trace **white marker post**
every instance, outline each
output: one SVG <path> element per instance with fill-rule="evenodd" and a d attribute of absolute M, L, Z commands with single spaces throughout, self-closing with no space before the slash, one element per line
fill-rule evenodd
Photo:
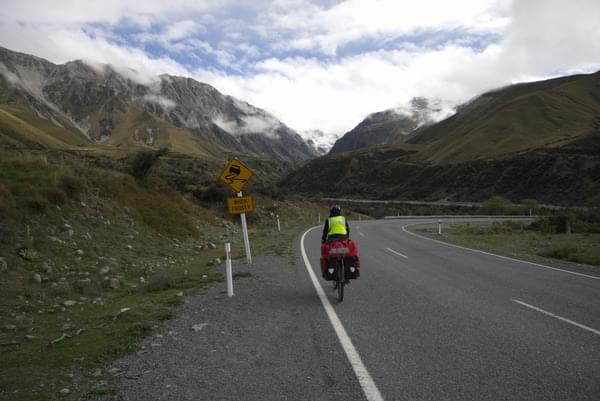
<path fill-rule="evenodd" d="M 278 232 L 282 231 L 281 230 L 279 215 L 276 215 L 277 223 Z"/>
<path fill-rule="evenodd" d="M 229 243 L 225 243 L 225 247 L 226 269 L 227 291 L 229 297 L 233 297 L 233 287 L 232 272 L 231 249 L 231 244 Z"/>
<path fill-rule="evenodd" d="M 244 241 L 246 256 L 246 260 L 247 264 L 251 265 L 252 263 L 251 253 L 249 239 L 245 213 L 241 213 L 240 216 L 242 227 Z M 242 197 L 242 191 L 237 194 L 238 197 Z"/>
<path fill-rule="evenodd" d="M 439 219 L 438 222 L 438 234 L 441 235 L 442 233 L 442 228 L 441 219 Z"/>
<path fill-rule="evenodd" d="M 318 216 L 318 222 L 320 225 L 321 221 L 321 215 L 319 211 Z"/>

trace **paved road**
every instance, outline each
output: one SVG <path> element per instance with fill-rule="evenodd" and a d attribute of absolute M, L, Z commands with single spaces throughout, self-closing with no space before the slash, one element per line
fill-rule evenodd
<path fill-rule="evenodd" d="M 445 245 L 412 235 L 404 227 L 417 221 L 391 220 L 387 221 L 356 222 L 350 226 L 353 236 L 359 243 L 363 267 L 363 277 L 349 286 L 343 303 L 338 303 L 333 292 L 320 280 L 333 307 L 379 394 L 384 400 L 600 400 L 600 280 L 593 273 L 556 270 Z M 309 262 L 317 273 L 319 240 L 321 228 L 307 232 L 304 242 Z M 378 399 L 378 394 L 371 394 L 371 399 Z"/>
<path fill-rule="evenodd" d="M 569 272 L 532 265 L 449 246 L 412 235 L 402 229 L 418 220 L 351 222 L 352 236 L 359 242 L 363 267 L 362 277 L 348 286 L 344 302 L 340 304 L 317 272 L 321 226 L 304 235 L 305 254 L 317 275 L 314 280 L 305 267 L 303 255 L 294 262 L 282 257 L 257 257 L 251 267 L 236 260 L 234 271 L 251 271 L 251 277 L 235 280 L 233 299 L 224 295 L 225 284 L 214 286 L 195 297 L 188 297 L 175 318 L 141 344 L 141 350 L 112 364 L 122 373 L 113 393 L 96 398 L 103 401 L 169 400 L 329 400 L 333 401 L 376 400 L 600 400 L 600 280 L 588 271 Z M 319 288 L 327 305 L 325 309 L 315 288 Z"/>

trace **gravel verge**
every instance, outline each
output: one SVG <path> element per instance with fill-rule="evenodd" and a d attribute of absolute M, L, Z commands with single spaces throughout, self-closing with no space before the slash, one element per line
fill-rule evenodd
<path fill-rule="evenodd" d="M 117 361 L 106 369 L 118 373 L 118 378 L 109 383 L 109 394 L 94 397 L 95 401 L 177 400 L 364 400 L 361 390 L 332 329 L 303 265 L 290 263 L 286 258 L 271 256 L 255 257 L 251 267 L 239 260 L 233 262 L 233 273 L 250 273 L 249 277 L 241 277 L 234 280 L 234 297 L 228 298 L 225 283 L 218 283 L 185 300 L 174 319 L 166 322 L 161 330 L 142 341 L 138 351 Z"/>

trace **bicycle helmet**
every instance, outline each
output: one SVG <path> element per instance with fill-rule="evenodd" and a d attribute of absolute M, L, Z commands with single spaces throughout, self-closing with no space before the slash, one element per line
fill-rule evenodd
<path fill-rule="evenodd" d="M 339 205 L 335 205 L 331 207 L 330 212 L 330 216 L 337 216 L 341 215 L 342 211 L 341 212 L 341 208 Z"/>

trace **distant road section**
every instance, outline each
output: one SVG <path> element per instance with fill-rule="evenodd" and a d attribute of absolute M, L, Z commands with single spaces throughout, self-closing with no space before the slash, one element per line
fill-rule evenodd
<path fill-rule="evenodd" d="M 430 201 L 393 200 L 381 200 L 363 199 L 341 198 L 320 198 L 321 200 L 331 202 L 361 203 L 364 204 L 389 204 L 427 206 L 450 206 L 473 207 L 479 207 L 483 204 L 480 202 L 466 202 Z M 544 204 L 540 204 L 539 207 L 551 210 L 558 210 L 568 208 L 568 207 Z M 573 207 L 579 209 L 588 209 L 584 207 Z"/>

